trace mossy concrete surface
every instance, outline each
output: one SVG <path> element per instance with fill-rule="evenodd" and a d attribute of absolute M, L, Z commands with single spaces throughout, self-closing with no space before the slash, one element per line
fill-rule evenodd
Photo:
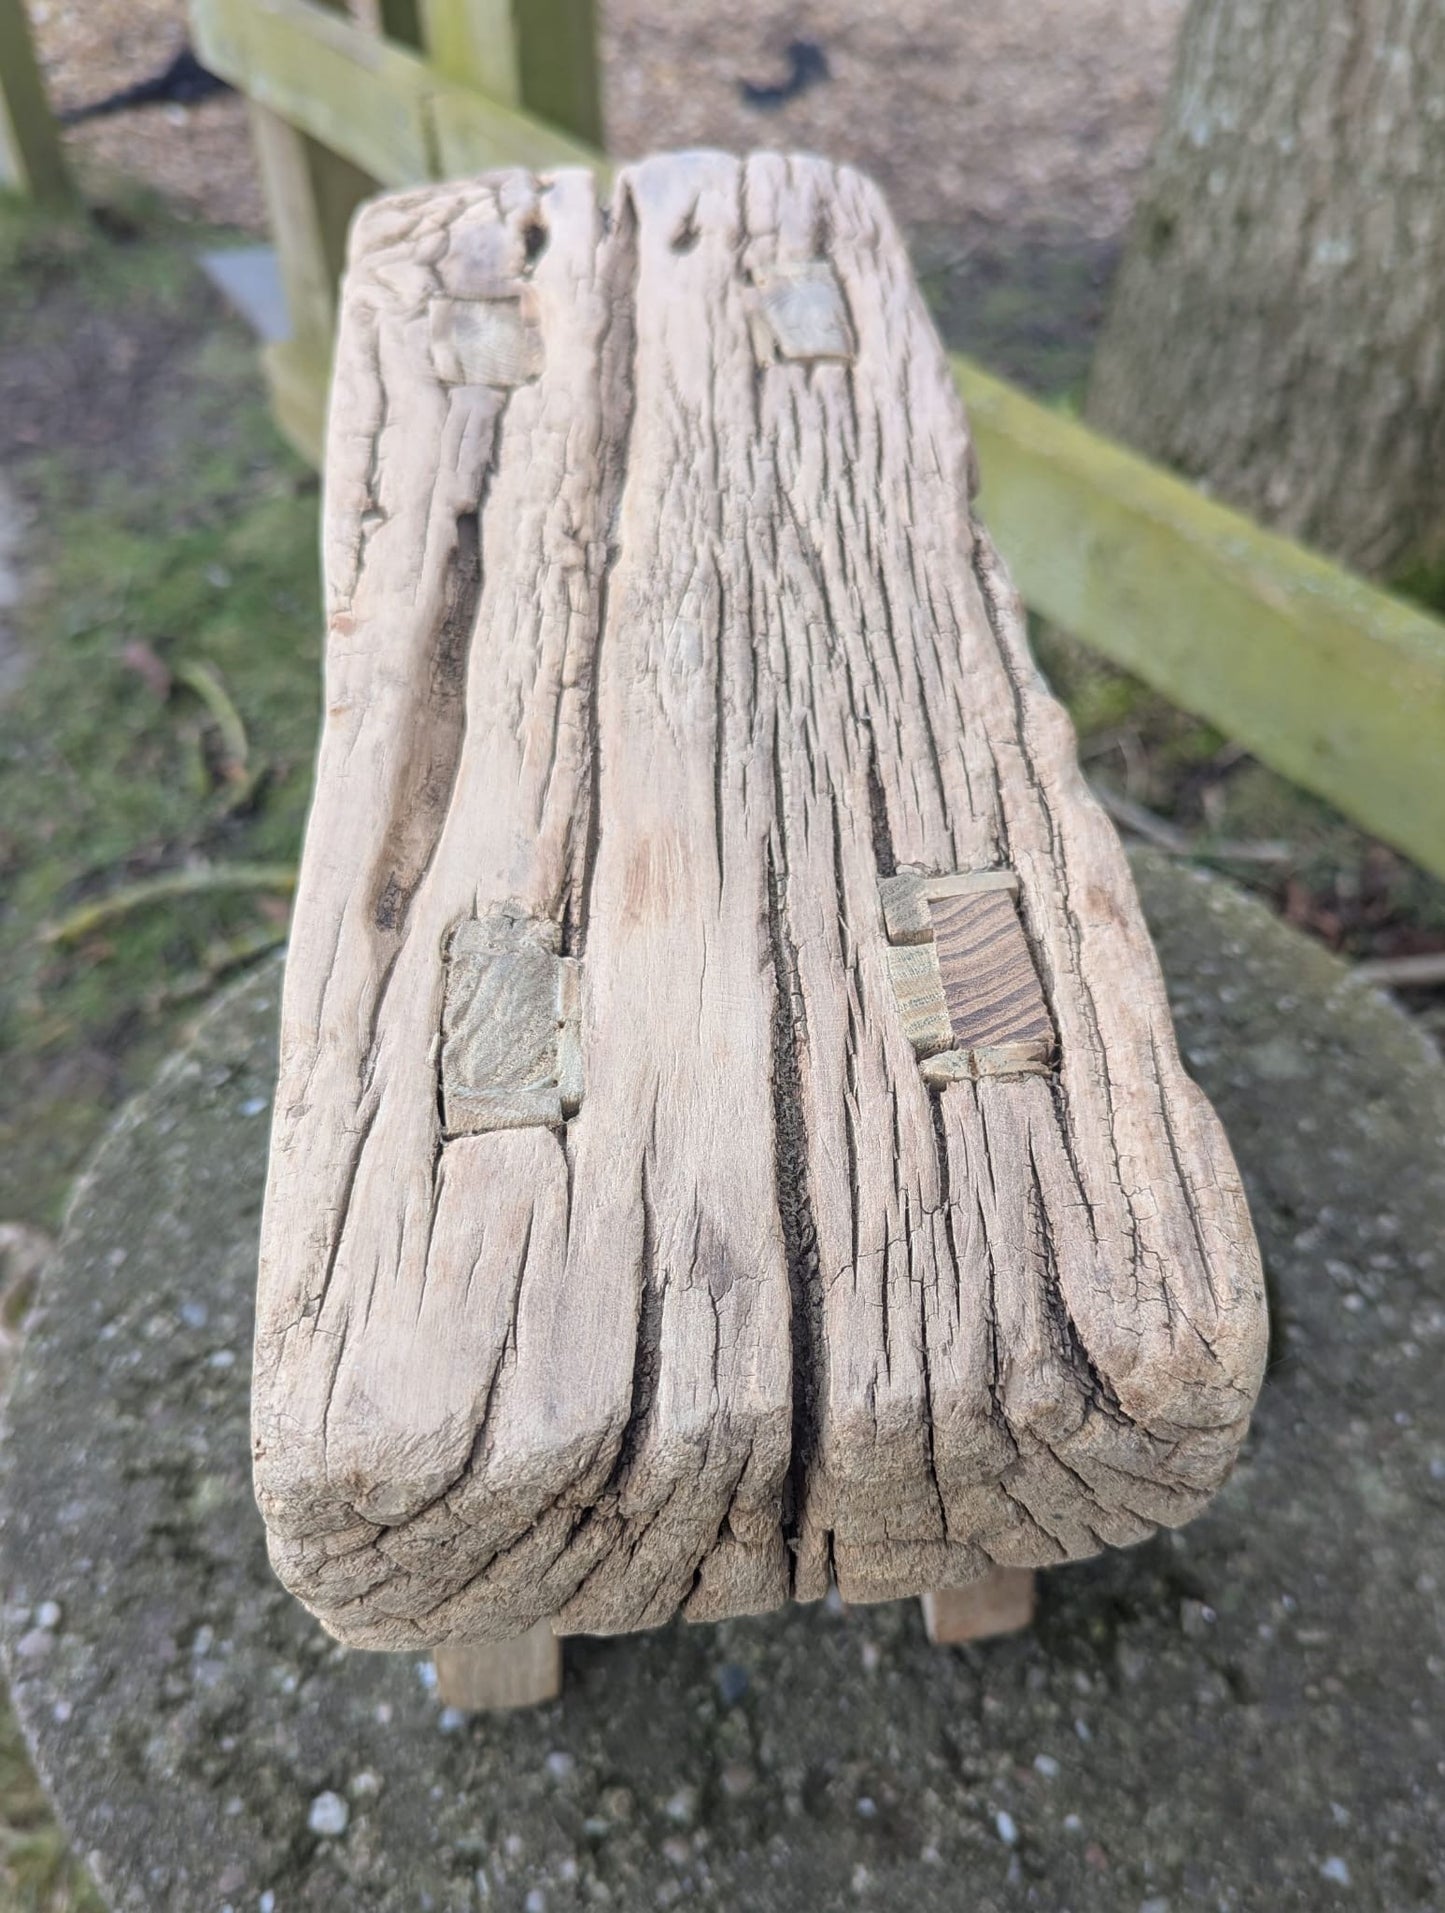
<path fill-rule="evenodd" d="M 468 1720 L 440 1711 L 418 1659 L 350 1654 L 332 1644 L 270 1577 L 248 1483 L 247 1350 L 279 974 L 273 963 L 227 997 L 116 1126 L 77 1193 L 11 1398 L 0 1466 L 0 1602 L 16 1707 L 65 1819 L 115 1906 L 180 1913 L 502 1909 L 524 1913 L 702 1904 L 767 1913 L 868 1906 L 954 1913 L 1408 1910 L 1445 1905 L 1445 1645 L 1445 1405 L 1437 1382 L 1445 1336 L 1445 1068 L 1404 1017 L 1258 904 L 1214 880 L 1143 857 L 1137 871 L 1173 994 L 1186 1059 L 1225 1117 L 1245 1174 L 1273 1288 L 1276 1355 L 1244 1460 L 1211 1512 L 1186 1532 L 1045 1577 L 1035 1630 L 962 1651 L 929 1648 L 914 1603 L 840 1613 L 826 1606 L 724 1625 L 568 1644 L 565 1698 L 536 1712 Z"/>

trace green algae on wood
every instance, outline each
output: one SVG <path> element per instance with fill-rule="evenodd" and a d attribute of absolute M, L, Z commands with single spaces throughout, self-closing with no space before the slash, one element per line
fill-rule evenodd
<path fill-rule="evenodd" d="M 1445 624 L 1205 497 L 1185 483 L 956 356 L 954 369 L 969 412 L 983 480 L 981 507 L 1027 604 L 1197 715 L 1215 723 L 1266 762 L 1438 873 L 1445 866 Z"/>
<path fill-rule="evenodd" d="M 582 139 L 447 77 L 440 67 L 400 44 L 384 40 L 311 0 L 192 0 L 191 18 L 199 56 L 213 70 L 296 127 L 390 187 L 411 185 L 453 170 L 515 164 L 541 169 L 566 165 L 605 167 L 604 157 Z M 540 87 L 546 66 L 538 53 L 535 66 Z M 575 78 L 567 84 L 580 100 L 583 91 Z M 530 68 L 522 63 L 520 84 L 526 86 Z"/>

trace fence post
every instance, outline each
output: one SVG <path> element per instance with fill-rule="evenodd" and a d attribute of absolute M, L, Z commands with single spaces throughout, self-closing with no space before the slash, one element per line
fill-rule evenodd
<path fill-rule="evenodd" d="M 50 110 L 34 51 L 23 0 L 0 0 L 0 186 L 56 208 L 73 203 L 74 192 L 63 156 L 59 132 Z"/>
<path fill-rule="evenodd" d="M 349 161 L 333 153 L 264 106 L 249 102 L 251 132 L 290 322 L 290 337 L 262 349 L 273 413 L 286 438 L 313 464 L 321 463 L 327 379 L 336 319 L 337 292 L 350 217 L 358 203 L 376 188 L 376 182 Z"/>
<path fill-rule="evenodd" d="M 522 108 L 599 149 L 603 139 L 594 0 L 420 0 L 425 43 L 429 56 L 446 77 L 474 87 L 505 104 Z"/>
<path fill-rule="evenodd" d="M 357 204 L 378 188 L 373 177 L 254 100 L 250 106 L 252 131 L 291 323 L 291 338 L 263 350 L 275 418 L 288 438 L 313 464 L 321 464 L 327 386 L 347 228 Z M 601 118 L 593 0 L 379 0 L 380 25 L 386 38 L 422 49 L 439 74 L 504 104 L 526 109 L 591 145 L 601 145 Z M 346 11 L 346 0 L 319 0 L 335 11 Z"/>
<path fill-rule="evenodd" d="M 254 101 L 249 104 L 251 129 L 291 325 L 291 338 L 263 351 L 275 418 L 286 436 L 313 465 L 321 463 L 326 393 L 348 225 L 357 205 L 379 187 L 370 175 Z M 381 32 L 392 39 L 418 46 L 421 34 L 417 0 L 380 0 Z M 345 0 L 319 0 L 338 11 L 346 11 Z"/>

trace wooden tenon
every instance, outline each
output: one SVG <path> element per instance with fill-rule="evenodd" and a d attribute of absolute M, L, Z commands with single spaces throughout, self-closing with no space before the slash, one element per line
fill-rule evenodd
<path fill-rule="evenodd" d="M 342 1641 L 409 1650 L 615 1630 L 758 1611 L 837 1588 L 849 1603 L 928 1593 L 932 1626 L 970 1603 L 946 1592 L 1013 1569 L 991 1611 L 1027 1614 L 1017 1572 L 1128 1544 L 1196 1515 L 1230 1468 L 1258 1389 L 1267 1335 L 1260 1265 L 1237 1173 L 1216 1119 L 1180 1067 L 1161 979 L 1117 839 L 1080 778 L 1068 721 L 1034 671 L 1019 604 L 973 511 L 974 459 L 950 372 L 882 200 L 865 178 L 812 159 L 691 153 L 625 167 L 605 200 L 586 171 L 510 172 L 376 200 L 355 222 L 332 392 L 326 476 L 327 710 L 290 953 L 260 1276 L 254 1414 L 256 1482 L 278 1574 Z"/>

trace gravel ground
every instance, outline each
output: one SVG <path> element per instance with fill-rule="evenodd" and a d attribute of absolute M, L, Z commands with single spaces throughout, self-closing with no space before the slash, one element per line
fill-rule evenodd
<path fill-rule="evenodd" d="M 855 162 L 879 179 L 903 222 L 917 232 L 944 231 L 975 245 L 1001 233 L 1063 234 L 1097 244 L 1114 243 L 1123 227 L 1151 140 L 1185 0 L 962 0 L 943 8 L 933 0 L 721 0 L 704 11 L 647 0 L 600 0 L 609 144 L 621 156 L 668 145 L 788 146 L 819 150 Z M 153 107 L 86 124 L 69 135 L 78 154 L 151 181 L 176 204 L 220 223 L 259 229 L 263 217 L 240 100 L 223 97 L 191 107 Z M 89 103 L 164 67 L 186 37 L 184 0 L 30 0 L 39 50 L 57 109 Z M 827 74 L 778 107 L 748 103 L 742 88 L 778 86 L 789 75 L 789 47 L 800 40 L 817 49 Z"/>
<path fill-rule="evenodd" d="M 88 179 L 109 171 L 140 179 L 158 190 L 178 212 L 256 232 L 264 227 L 263 204 L 250 150 L 245 105 L 238 97 L 223 95 L 192 107 L 160 105 L 83 123 L 66 133 L 67 147 Z M 187 36 L 185 0 L 29 0 L 39 60 L 57 114 L 89 104 L 161 71 L 184 45 Z"/>

